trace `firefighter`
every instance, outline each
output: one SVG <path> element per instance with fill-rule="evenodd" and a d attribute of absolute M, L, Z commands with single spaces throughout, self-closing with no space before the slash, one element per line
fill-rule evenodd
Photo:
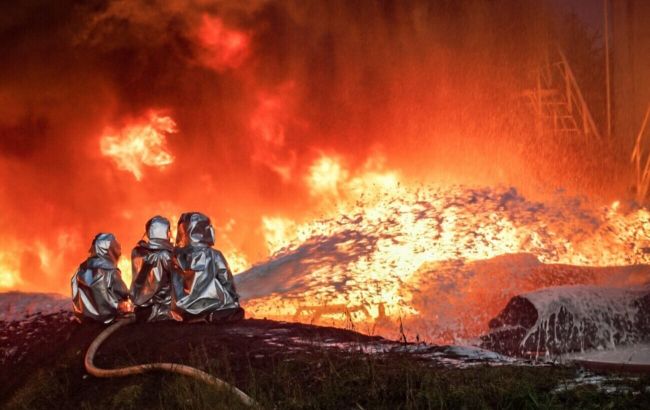
<path fill-rule="evenodd" d="M 213 247 L 215 240 L 214 229 L 209 218 L 199 212 L 189 212 L 181 215 L 178 225 L 174 258 L 177 268 L 173 276 L 173 298 L 172 307 L 174 311 L 188 321 L 206 320 L 210 322 L 230 321 L 241 320 L 244 316 L 244 311 L 239 304 L 239 297 L 236 291 L 232 273 L 222 253 Z"/>
<path fill-rule="evenodd" d="M 171 235 L 169 220 L 161 216 L 155 216 L 148 221 L 145 226 L 145 238 L 138 243 L 131 253 L 132 271 L 132 280 L 130 292 L 131 299 L 135 309 L 135 313 L 138 320 L 155 321 L 174 319 L 171 310 L 171 278 L 174 267 L 172 257 L 173 247 L 170 239 Z"/>
<path fill-rule="evenodd" d="M 117 266 L 117 262 L 121 255 L 121 248 L 114 235 L 110 233 L 100 233 L 93 239 L 89 257 L 81 264 L 71 280 L 73 307 L 74 314 L 79 321 L 92 320 L 109 324 L 121 315 L 129 313 L 129 294 L 128 289 L 122 279 L 120 270 Z"/>

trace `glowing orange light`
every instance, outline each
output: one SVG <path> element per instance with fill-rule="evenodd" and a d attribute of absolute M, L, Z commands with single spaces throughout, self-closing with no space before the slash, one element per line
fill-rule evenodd
<path fill-rule="evenodd" d="M 121 276 L 124 282 L 127 286 L 131 286 L 132 276 L 132 267 L 130 258 L 126 255 L 122 255 L 118 261 L 117 265 L 121 272 Z"/>
<path fill-rule="evenodd" d="M 307 177 L 307 183 L 312 195 L 327 194 L 338 195 L 339 186 L 341 182 L 347 178 L 347 172 L 336 158 L 324 156 L 319 159 L 310 167 L 308 176 Z"/>
<path fill-rule="evenodd" d="M 290 180 L 296 161 L 296 153 L 285 148 L 286 130 L 287 124 L 297 120 L 290 118 L 289 102 L 288 102 L 293 84 L 288 82 L 276 93 L 271 94 L 265 93 L 258 94 L 258 104 L 249 121 L 249 127 L 254 138 L 254 148 L 252 159 L 266 166 L 275 172 L 286 182 Z"/>
<path fill-rule="evenodd" d="M 138 181 L 143 178 L 143 167 L 147 166 L 158 168 L 163 168 L 172 163 L 174 159 L 171 153 L 165 150 L 166 136 L 177 131 L 176 124 L 171 117 L 152 111 L 146 118 L 140 119 L 116 132 L 107 130 L 100 140 L 100 149 L 102 154 L 112 159 L 119 169 L 131 172 Z"/>
<path fill-rule="evenodd" d="M 15 260 L 15 256 L 10 254 L 0 253 L 0 290 L 5 289 L 11 289 L 19 285 L 22 281 L 19 274 L 19 267 L 16 263 L 12 263 L 12 260 Z"/>
<path fill-rule="evenodd" d="M 246 256 L 242 253 L 234 249 L 226 253 L 226 258 L 229 266 L 233 274 L 236 275 L 250 268 L 251 265 Z"/>
<path fill-rule="evenodd" d="M 500 201 L 512 194 L 502 189 L 475 192 L 461 187 L 439 187 L 417 188 L 403 185 L 397 172 L 367 168 L 354 172 L 346 169 L 335 156 L 321 156 L 308 169 L 305 182 L 313 197 L 330 199 L 331 212 L 317 221 L 299 222 L 286 217 L 266 216 L 261 219 L 269 254 L 291 252 L 301 247 L 308 250 L 313 243 L 314 253 L 306 253 L 296 267 L 291 265 L 293 258 L 286 258 L 272 269 L 292 271 L 300 268 L 299 287 L 246 301 L 247 311 L 254 317 L 265 317 L 346 327 L 353 323 L 387 336 L 396 337 L 397 321 L 426 323 L 425 330 L 442 342 L 449 342 L 458 337 L 477 336 L 512 296 L 544 286 L 579 283 L 595 283 L 606 278 L 606 273 L 595 274 L 571 266 L 559 271 L 570 273 L 557 276 L 549 265 L 539 265 L 528 277 L 521 272 L 531 272 L 530 258 L 513 259 L 513 267 L 481 262 L 506 254 L 532 253 L 543 263 L 596 266 L 630 265 L 650 262 L 650 256 L 643 250 L 650 232 L 650 213 L 643 208 L 626 214 L 617 211 L 620 205 L 618 201 L 608 207 L 591 209 L 593 219 L 599 222 L 597 228 L 579 217 L 584 211 L 572 210 L 561 204 L 555 209 L 540 208 L 533 213 L 528 206 L 512 205 L 513 211 L 504 208 Z M 629 276 L 618 285 L 641 283 L 648 280 L 647 272 Z M 467 200 L 475 195 L 483 199 L 475 201 Z M 437 326 L 452 332 L 444 335 Z M 578 212 L 569 218 L 557 216 Z M 287 284 L 281 283 L 277 289 L 287 289 Z M 454 288 L 453 292 L 444 291 L 446 286 Z M 450 324 L 451 311 L 456 324 Z"/>
<path fill-rule="evenodd" d="M 204 65 L 219 71 L 229 68 L 236 68 L 245 60 L 248 54 L 249 38 L 245 33 L 235 30 L 227 28 L 219 17 L 212 17 L 206 14 L 202 16 L 202 21 L 198 33 L 201 44 L 205 52 L 204 52 L 202 61 Z"/>

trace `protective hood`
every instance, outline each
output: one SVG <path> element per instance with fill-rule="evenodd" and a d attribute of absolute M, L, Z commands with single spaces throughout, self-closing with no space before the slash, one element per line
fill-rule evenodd
<path fill-rule="evenodd" d="M 163 249 L 170 250 L 172 249 L 172 245 L 170 241 L 171 234 L 170 229 L 170 223 L 168 219 L 161 216 L 155 216 L 148 221 L 145 226 L 145 231 L 146 241 L 140 241 L 137 245 L 150 249 Z"/>
<path fill-rule="evenodd" d="M 161 216 L 155 216 L 146 223 L 146 235 L 149 240 L 154 239 L 162 239 L 169 240 L 170 236 L 170 224 L 169 220 Z"/>
<path fill-rule="evenodd" d="M 91 257 L 97 257 L 110 262 L 115 265 L 121 255 L 121 246 L 112 233 L 99 233 L 94 239 L 89 251 Z"/>
<path fill-rule="evenodd" d="M 136 308 L 136 312 L 149 310 L 147 321 L 167 320 L 172 318 L 171 311 L 171 279 L 173 267 L 172 253 L 173 248 L 169 239 L 170 235 L 170 223 L 165 217 L 155 216 L 146 223 L 145 230 L 146 240 L 141 240 L 131 253 L 132 281 L 130 293 L 132 302 Z"/>
<path fill-rule="evenodd" d="M 237 295 L 232 274 L 222 253 L 212 247 L 214 243 L 214 230 L 208 217 L 198 212 L 189 212 L 181 215 L 178 225 L 176 247 L 174 254 L 175 265 L 178 270 L 172 279 L 173 296 L 172 309 L 182 317 L 188 318 L 212 314 L 214 312 L 239 308 L 239 296 Z"/>
<path fill-rule="evenodd" d="M 120 305 L 128 300 L 128 289 L 121 277 L 121 273 L 116 264 L 121 254 L 121 248 L 114 235 L 107 233 L 100 233 L 94 239 L 89 251 L 90 257 L 79 266 L 71 281 L 73 308 L 75 315 L 80 319 L 88 319 L 108 323 L 114 320 L 120 313 Z"/>
<path fill-rule="evenodd" d="M 176 245 L 178 247 L 195 246 L 205 246 L 209 247 L 214 245 L 215 239 L 214 229 L 212 227 L 210 219 L 204 214 L 197 212 L 189 212 L 181 215 L 179 219 L 177 232 Z"/>

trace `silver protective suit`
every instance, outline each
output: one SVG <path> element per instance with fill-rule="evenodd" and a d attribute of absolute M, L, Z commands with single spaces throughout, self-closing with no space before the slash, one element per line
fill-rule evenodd
<path fill-rule="evenodd" d="M 172 253 L 173 247 L 170 241 L 170 223 L 165 217 L 157 216 L 148 221 L 146 225 L 146 239 L 139 241 L 137 245 L 133 250 L 131 255 L 132 269 L 132 281 L 130 295 L 137 314 L 139 309 L 149 312 L 147 316 L 147 321 L 155 321 L 172 319 L 171 310 L 171 279 L 173 267 Z"/>
<path fill-rule="evenodd" d="M 100 233 L 94 238 L 88 259 L 81 264 L 71 280 L 73 308 L 74 314 L 80 319 L 89 319 L 105 323 L 111 323 L 120 313 L 120 304 L 128 301 L 129 294 L 128 289 L 121 277 L 121 272 L 117 266 L 117 262 L 121 254 L 121 247 L 112 233 Z"/>
<path fill-rule="evenodd" d="M 183 213 L 179 219 L 174 257 L 178 269 L 173 278 L 173 286 L 174 296 L 173 309 L 185 318 L 200 316 L 205 316 L 213 312 L 239 309 L 239 297 L 236 292 L 232 274 L 222 253 L 218 250 L 212 248 L 215 242 L 214 231 L 209 218 L 200 212 Z"/>

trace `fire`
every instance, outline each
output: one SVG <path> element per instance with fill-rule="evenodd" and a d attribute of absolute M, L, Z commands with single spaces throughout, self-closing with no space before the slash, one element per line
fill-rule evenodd
<path fill-rule="evenodd" d="M 339 192 L 339 185 L 341 181 L 347 178 L 347 171 L 345 170 L 337 159 L 325 156 L 323 156 L 311 166 L 307 181 L 308 186 L 312 195 L 327 194 L 338 196 Z"/>
<path fill-rule="evenodd" d="M 333 157 L 322 157 L 314 162 L 306 177 L 313 195 L 326 196 L 338 191 L 342 199 L 325 218 L 302 223 L 283 217 L 265 217 L 262 221 L 269 251 L 276 254 L 269 264 L 254 268 L 243 276 L 255 278 L 257 269 L 269 276 L 269 268 L 283 279 L 270 294 L 256 295 L 254 278 L 250 284 L 253 294 L 246 306 L 251 316 L 301 321 L 340 326 L 356 326 L 394 336 L 398 321 L 427 324 L 418 331 L 436 340 L 448 342 L 456 337 L 475 336 L 515 293 L 533 290 L 547 281 L 546 286 L 568 283 L 594 283 L 608 279 L 603 275 L 575 273 L 545 277 L 543 264 L 538 278 L 517 276 L 533 267 L 528 259 L 515 259 L 511 267 L 498 266 L 486 276 L 472 276 L 484 265 L 471 265 L 507 254 L 531 253 L 544 263 L 590 266 L 618 266 L 650 263 L 650 255 L 646 251 L 650 234 L 650 213 L 643 208 L 623 214 L 617 201 L 606 207 L 592 208 L 568 199 L 544 204 L 529 202 L 512 189 L 472 189 L 461 187 L 411 187 L 403 185 L 395 172 L 376 170 L 354 174 Z M 445 327 L 445 315 L 457 317 L 464 311 L 469 312 L 451 334 L 445 336 L 436 326 Z M 650 278 L 642 267 L 615 285 L 630 285 L 647 282 Z M 321 179 L 319 174 L 322 170 L 337 177 Z M 440 301 L 423 302 L 432 296 Z"/>
<path fill-rule="evenodd" d="M 377 154 L 369 158 L 357 173 L 353 173 L 345 167 L 341 158 L 336 156 L 323 155 L 312 163 L 305 178 L 306 185 L 311 195 L 319 200 L 328 199 L 334 199 L 332 210 L 342 210 L 342 206 L 352 202 L 361 197 L 370 198 L 377 198 L 399 187 L 400 181 L 398 172 L 390 170 L 384 170 L 384 160 L 382 156 Z"/>
<path fill-rule="evenodd" d="M 232 250 L 225 253 L 225 256 L 229 266 L 233 274 L 236 275 L 250 268 L 251 264 L 245 254 L 236 250 Z"/>
<path fill-rule="evenodd" d="M 202 63 L 207 66 L 218 71 L 230 68 L 235 68 L 242 64 L 248 55 L 248 50 L 250 41 L 248 35 L 242 32 L 228 28 L 224 24 L 221 18 L 204 14 L 201 21 L 201 25 L 198 32 L 200 43 L 204 49 Z"/>
<path fill-rule="evenodd" d="M 279 251 L 284 247 L 289 244 L 292 239 L 296 237 L 295 228 L 296 230 L 295 222 L 287 218 L 263 216 L 262 219 L 262 225 L 267 248 L 269 255 L 272 255 Z"/>
<path fill-rule="evenodd" d="M 8 253 L 0 252 L 0 289 L 11 289 L 16 287 L 22 282 L 19 273 L 20 272 L 19 267 L 15 261 L 15 256 Z"/>
<path fill-rule="evenodd" d="M 172 118 L 151 110 L 146 117 L 137 120 L 118 131 L 106 130 L 100 141 L 100 150 L 103 155 L 112 159 L 119 169 L 131 172 L 139 182 L 143 176 L 143 167 L 147 166 L 161 169 L 173 163 L 174 157 L 165 148 L 167 136 L 177 132 L 176 124 Z"/>
<path fill-rule="evenodd" d="M 130 286 L 132 279 L 132 267 L 130 259 L 128 255 L 122 255 L 118 261 L 117 265 L 120 270 L 122 279 L 127 286 Z"/>
<path fill-rule="evenodd" d="M 62 272 L 70 272 L 71 268 L 68 264 L 70 252 L 80 246 L 78 234 L 72 229 L 66 231 L 53 232 L 53 241 L 49 242 L 40 237 L 28 242 L 6 239 L 3 244 L 3 248 L 0 252 L 0 291 L 6 290 L 23 289 L 39 284 L 44 291 L 59 291 L 68 287 L 67 279 L 63 284 L 63 288 L 56 284 L 56 280 Z"/>

